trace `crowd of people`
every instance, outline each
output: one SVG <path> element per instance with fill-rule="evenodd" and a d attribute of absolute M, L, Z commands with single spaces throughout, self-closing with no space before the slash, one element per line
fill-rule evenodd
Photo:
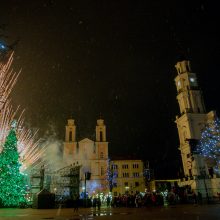
<path fill-rule="evenodd" d="M 171 205 L 180 204 L 184 204 L 188 203 L 193 204 L 202 204 L 203 202 L 202 194 L 199 192 L 195 193 L 194 191 L 184 188 L 172 188 L 170 191 L 166 190 L 162 192 L 150 192 L 142 193 L 138 192 L 130 194 L 120 194 L 116 196 L 111 197 L 109 193 L 107 196 L 96 196 L 92 198 L 80 199 L 78 196 L 74 197 L 72 205 L 73 205 L 75 211 L 77 211 L 79 207 L 92 207 L 96 209 L 100 210 L 101 206 L 113 207 L 115 208 L 120 207 L 141 208 L 139 207 L 156 206 Z M 220 202 L 220 193 L 218 193 L 218 198 Z M 86 205 L 85 203 L 86 200 Z"/>
<path fill-rule="evenodd" d="M 135 207 L 137 208 L 150 205 L 154 205 L 155 206 L 164 204 L 164 200 L 162 195 L 158 193 L 145 193 L 144 195 L 140 193 L 135 193 L 137 194 L 129 194 L 116 196 L 112 198 L 112 202 L 111 203 L 112 207 Z"/>
<path fill-rule="evenodd" d="M 106 202 L 107 207 L 108 206 L 117 207 L 137 207 L 135 208 L 150 206 L 163 206 L 164 204 L 168 205 L 183 204 L 191 203 L 189 204 L 200 204 L 203 202 L 202 199 L 202 195 L 200 192 L 196 193 L 194 191 L 184 188 L 173 188 L 169 191 L 159 192 L 149 192 L 143 193 L 137 192 L 134 194 L 126 194 L 122 195 L 120 194 L 117 196 L 112 197 L 110 202 Z M 108 198 L 107 201 L 109 201 Z"/>

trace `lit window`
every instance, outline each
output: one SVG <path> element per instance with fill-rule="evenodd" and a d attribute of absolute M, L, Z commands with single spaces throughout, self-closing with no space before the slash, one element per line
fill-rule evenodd
<path fill-rule="evenodd" d="M 134 174 L 133 172 L 133 177 L 139 177 L 139 173 L 135 172 Z"/>

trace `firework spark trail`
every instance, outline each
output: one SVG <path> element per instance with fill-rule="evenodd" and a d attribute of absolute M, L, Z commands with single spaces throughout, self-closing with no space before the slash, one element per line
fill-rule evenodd
<path fill-rule="evenodd" d="M 37 133 L 37 130 L 34 134 L 30 129 L 27 129 L 23 126 L 24 122 L 24 120 L 22 116 L 24 112 L 22 112 L 19 117 L 17 123 L 17 128 L 18 150 L 20 157 L 20 161 L 22 165 L 21 168 L 22 172 L 23 171 L 29 166 L 35 162 L 36 162 L 36 156 L 40 157 L 43 152 L 39 147 L 40 145 L 40 141 L 35 141 Z M 12 106 L 11 108 L 10 103 L 7 103 L 3 109 L 1 114 L 0 121 L 0 143 L 3 145 L 5 141 L 7 135 L 11 128 L 10 127 L 11 123 L 15 117 L 17 113 L 18 115 L 19 106 L 16 111 L 13 111 Z"/>
<path fill-rule="evenodd" d="M 11 71 L 10 68 L 13 61 L 13 54 L 15 53 L 11 53 L 11 54 L 7 62 L 5 63 L 0 63 L 0 109 L 2 109 L 8 98 L 13 88 L 17 81 L 18 77 L 19 76 L 21 71 L 19 71 L 19 73 L 14 72 L 13 69 Z"/>
<path fill-rule="evenodd" d="M 13 88 L 16 83 L 21 71 L 17 73 L 12 70 L 11 67 L 14 53 L 12 51 L 9 55 L 7 62 L 0 62 L 0 153 L 6 138 L 11 128 L 11 124 L 14 119 L 17 118 L 17 128 L 18 150 L 20 157 L 20 161 L 22 165 L 21 170 L 23 171 L 27 169 L 35 163 L 36 164 L 38 160 L 42 157 L 45 151 L 45 146 L 40 148 L 40 141 L 35 141 L 37 132 L 33 133 L 30 129 L 25 128 L 24 123 L 24 110 L 20 112 L 20 108 L 19 107 L 14 111 L 10 102 L 9 96 Z"/>
<path fill-rule="evenodd" d="M 19 110 L 19 106 L 14 112 L 13 110 L 11 104 L 10 106 L 10 101 L 6 101 L 5 105 L 4 106 L 1 111 L 0 118 L 0 143 L 4 143 L 10 129 L 10 125 L 13 120 L 13 119 Z M 19 117 L 18 124 L 20 124 L 22 123 L 22 119 L 20 118 Z"/>

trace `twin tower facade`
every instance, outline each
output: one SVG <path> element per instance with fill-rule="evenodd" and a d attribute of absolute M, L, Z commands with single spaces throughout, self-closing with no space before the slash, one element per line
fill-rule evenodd
<path fill-rule="evenodd" d="M 73 119 L 69 119 L 66 126 L 65 139 L 63 151 L 63 160 L 67 165 L 80 166 L 80 181 L 81 179 L 80 187 L 80 191 L 83 192 L 84 188 L 85 172 L 91 172 L 91 177 L 87 184 L 87 192 L 90 194 L 94 193 L 98 193 L 98 191 L 106 191 L 107 189 L 106 179 L 106 175 L 108 160 L 108 143 L 106 140 L 106 127 L 103 119 L 98 119 L 96 127 L 96 137 L 94 141 L 88 138 L 85 138 L 77 142 L 76 135 L 76 127 L 75 123 Z"/>

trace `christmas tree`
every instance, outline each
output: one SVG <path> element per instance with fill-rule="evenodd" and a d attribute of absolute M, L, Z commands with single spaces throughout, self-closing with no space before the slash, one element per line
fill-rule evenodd
<path fill-rule="evenodd" d="M 110 159 L 108 159 L 107 174 L 106 172 L 107 178 L 108 179 L 106 179 L 108 183 L 110 193 L 111 191 L 112 193 L 112 189 L 117 185 L 116 181 L 117 175 L 117 165 L 116 165 L 112 163 L 111 163 Z"/>
<path fill-rule="evenodd" d="M 207 124 L 205 128 L 203 130 L 201 134 L 201 138 L 197 147 L 197 152 L 201 155 L 207 160 L 208 164 L 212 164 L 215 169 L 215 171 L 219 171 L 220 159 L 220 121 L 217 117 L 217 119 Z"/>
<path fill-rule="evenodd" d="M 3 149 L 0 155 L 0 205 L 4 207 L 17 207 L 22 204 L 26 203 L 25 194 L 25 186 L 24 175 L 20 173 L 19 169 L 21 165 L 20 166 L 19 159 L 19 154 L 17 150 L 17 139 L 15 129 L 15 127 L 12 127 L 6 139 L 6 141 L 3 147 Z"/>

